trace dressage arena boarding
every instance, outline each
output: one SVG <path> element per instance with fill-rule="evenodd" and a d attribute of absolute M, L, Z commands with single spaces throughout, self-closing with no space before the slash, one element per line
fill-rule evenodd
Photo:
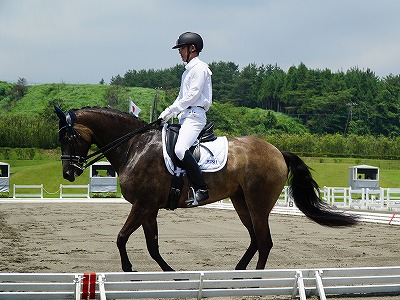
<path fill-rule="evenodd" d="M 386 295 L 393 296 L 400 295 L 400 266 L 392 267 L 333 268 L 303 269 L 276 269 L 236 271 L 196 271 L 174 272 L 141 272 L 125 273 L 121 272 L 101 273 L 0 273 L 0 299 L 121 299 L 144 298 L 205 298 L 209 297 L 286 296 L 293 299 L 308 299 L 313 296 L 322 299 L 329 299 L 335 296 L 341 297 L 345 295 L 359 299 L 382 299 L 377 297 Z M 350 211 L 359 215 L 362 222 L 372 222 L 396 226 L 400 225 L 400 203 L 397 197 L 386 198 L 388 191 L 367 191 L 355 200 L 350 197 L 355 192 L 340 188 L 324 188 L 323 196 L 328 203 L 344 209 L 353 208 L 365 208 Z M 103 202 L 124 203 L 124 199 L 86 199 L 86 193 L 79 200 L 64 194 L 62 198 L 52 199 L 43 198 L 43 192 L 41 197 L 36 195 L 36 199 L 28 198 L 20 198 L 0 200 L 0 208 L 2 203 L 18 203 L 75 202 Z M 298 209 L 296 209 L 285 188 L 272 213 L 302 215 Z M 209 208 L 233 210 L 232 204 L 228 201 L 221 201 L 205 206 Z M 382 207 L 388 210 L 377 212 Z"/>

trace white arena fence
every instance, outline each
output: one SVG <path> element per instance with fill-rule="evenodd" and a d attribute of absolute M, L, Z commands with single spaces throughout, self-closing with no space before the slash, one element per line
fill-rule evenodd
<path fill-rule="evenodd" d="M 90 198 L 90 188 L 89 184 L 87 185 L 66 185 L 60 184 L 60 198 Z M 67 189 L 67 191 L 74 190 L 83 191 L 80 193 L 76 193 L 66 192 Z"/>
<path fill-rule="evenodd" d="M 366 189 L 355 190 L 350 187 L 324 187 L 320 192 L 322 199 L 329 204 L 338 207 L 346 209 L 374 210 L 391 211 L 400 211 L 400 188 L 382 188 L 375 190 L 366 188 Z M 60 189 L 54 193 L 47 192 L 42 185 L 13 185 L 13 199 L 24 198 L 44 198 L 44 193 L 55 195 L 59 193 L 59 198 L 90 198 L 90 185 L 66 185 L 60 184 Z M 277 202 L 277 206 L 293 207 L 294 203 L 289 194 L 289 187 L 285 186 Z M 79 190 L 79 193 L 73 192 L 75 190 Z"/>
<path fill-rule="evenodd" d="M 17 185 L 13 184 L 13 199 L 22 198 L 39 198 L 44 199 L 44 193 L 53 195 L 58 194 L 60 198 L 90 198 L 90 184 L 84 185 L 66 185 L 60 184 L 59 190 L 53 193 L 49 192 L 44 189 L 43 184 L 39 185 Z"/>
<path fill-rule="evenodd" d="M 15 185 L 14 183 L 13 188 L 13 198 L 43 198 L 44 191 L 43 184 L 39 185 Z M 25 192 L 20 192 L 20 190 L 22 190 Z"/>
<path fill-rule="evenodd" d="M 322 199 L 329 204 L 338 207 L 348 209 L 375 210 L 400 211 L 400 188 L 389 188 L 371 189 L 365 188 L 357 190 L 353 189 L 350 187 L 325 187 L 319 190 Z M 290 207 L 293 206 L 293 200 L 290 196 L 289 191 L 289 187 L 285 185 L 277 204 L 280 206 L 286 206 Z"/>
<path fill-rule="evenodd" d="M 335 295 L 345 295 L 357 297 L 375 297 L 379 295 L 400 295 L 400 267 L 372 267 L 370 268 L 339 268 L 317 269 L 284 269 L 245 271 L 201 271 L 179 272 L 148 272 L 114 273 L 59 274 L 42 273 L 0 273 L 0 299 L 14 300 L 27 299 L 102 299 L 165 298 L 195 298 L 199 299 L 213 297 L 232 297 L 286 295 L 293 298 L 298 297 L 302 300 L 312 296 L 317 296 L 322 300 Z"/>
<path fill-rule="evenodd" d="M 345 210 L 352 210 L 348 213 L 359 215 L 359 221 L 393 225 L 400 225 L 400 193 L 400 189 L 389 188 L 377 190 L 361 189 L 363 190 L 351 190 L 351 188 L 342 188 L 324 187 L 320 192 L 323 200 L 335 207 Z M 0 199 L 0 203 L 18 202 L 23 203 L 70 202 L 84 203 L 95 202 L 104 203 L 127 202 L 122 198 L 90 198 L 90 189 L 89 185 L 60 185 L 60 198 L 43 198 L 43 185 L 31 186 L 14 186 L 14 196 L 12 200 L 8 198 Z M 292 215 L 303 215 L 303 213 L 297 209 L 289 193 L 289 188 L 286 186 L 283 190 L 272 212 L 272 213 Z M 232 204 L 228 198 L 205 206 L 207 208 L 213 208 L 235 210 Z M 35 188 L 40 191 L 33 195 L 25 193 L 22 194 L 16 193 L 16 187 L 30 189 Z M 67 190 L 80 189 L 85 192 L 79 194 L 75 193 L 65 193 L 66 188 Z"/>
<path fill-rule="evenodd" d="M 36 203 L 40 204 L 47 203 L 116 203 L 128 204 L 123 198 L 64 198 L 46 198 L 40 199 L 34 198 L 24 199 L 20 198 L 12 199 L 8 198 L 0 199 L 0 204 L 13 203 L 13 204 L 20 203 Z M 394 212 L 380 212 L 372 211 L 350 210 L 344 210 L 348 213 L 358 215 L 361 222 L 377 223 L 391 225 L 400 225 L 400 213 Z M 305 216 L 293 203 L 283 206 L 282 203 L 278 202 L 270 213 L 277 214 Z M 235 210 L 230 200 L 222 200 L 220 201 L 203 206 L 201 208 L 221 209 L 230 210 Z"/>
<path fill-rule="evenodd" d="M 400 225 L 400 214 L 395 212 L 385 213 L 384 212 L 380 213 L 368 211 L 346 210 L 348 213 L 357 215 L 359 217 L 359 221 L 364 222 L 384 224 L 391 225 Z M 278 202 L 273 209 L 271 213 L 278 214 L 304 216 L 304 215 L 293 203 L 289 206 L 280 206 Z M 219 209 L 234 210 L 233 204 L 229 201 L 219 201 L 214 203 L 203 206 L 206 208 L 214 208 Z"/>

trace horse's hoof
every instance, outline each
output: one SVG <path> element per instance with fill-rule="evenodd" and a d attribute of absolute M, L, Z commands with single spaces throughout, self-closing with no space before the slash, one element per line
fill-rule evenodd
<path fill-rule="evenodd" d="M 128 266 L 130 267 L 124 267 L 122 268 L 123 272 L 138 272 L 136 270 L 132 270 L 132 266 Z"/>

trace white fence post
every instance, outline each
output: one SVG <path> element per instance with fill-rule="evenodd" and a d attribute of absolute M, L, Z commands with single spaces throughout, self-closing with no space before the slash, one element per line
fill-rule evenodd
<path fill-rule="evenodd" d="M 317 270 L 315 271 L 316 287 L 318 294 L 320 300 L 326 300 L 326 297 L 322 281 L 321 276 L 323 273 L 323 271 L 321 270 Z"/>
<path fill-rule="evenodd" d="M 367 205 L 366 204 L 366 197 L 365 188 L 362 188 L 362 206 L 360 206 L 364 209 L 365 209 Z"/>

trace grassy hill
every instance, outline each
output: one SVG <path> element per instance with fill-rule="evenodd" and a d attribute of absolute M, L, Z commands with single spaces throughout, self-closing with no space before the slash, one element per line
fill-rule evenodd
<path fill-rule="evenodd" d="M 110 85 L 94 84 L 73 84 L 57 83 L 28 86 L 24 95 L 21 99 L 12 99 L 11 92 L 13 88 L 12 84 L 4 82 L 0 82 L 0 114 L 17 115 L 39 115 L 44 112 L 50 101 L 57 103 L 58 101 L 62 105 L 64 109 L 79 108 L 87 106 L 96 106 L 105 107 L 109 104 L 106 98 L 106 93 L 110 90 Z M 149 116 L 149 109 L 153 102 L 156 92 L 154 89 L 130 87 L 128 88 L 122 88 L 117 92 L 120 98 L 117 103 L 113 103 L 114 107 L 124 111 L 128 111 L 129 99 L 131 99 L 142 109 L 144 117 Z M 164 99 L 164 92 L 159 90 L 159 99 Z"/>
<path fill-rule="evenodd" d="M 56 83 L 27 86 L 22 97 L 17 97 L 15 90 L 17 85 L 5 82 L 0 82 L 0 115 L 18 115 L 39 116 L 50 111 L 53 103 L 59 105 L 62 109 L 66 110 L 88 106 L 98 106 L 102 107 L 109 106 L 127 112 L 130 98 L 142 111 L 139 116 L 146 121 L 150 121 L 150 108 L 153 104 L 156 96 L 158 103 L 158 110 L 157 115 L 168 105 L 172 103 L 175 97 L 174 92 L 147 88 L 131 87 L 126 87 L 98 84 L 74 84 Z M 303 133 L 308 131 L 306 127 L 302 125 L 296 120 L 283 114 L 259 109 L 253 109 L 242 107 L 235 107 L 229 104 L 222 104 L 215 101 L 208 115 L 209 119 L 217 122 L 218 134 L 235 135 L 260 134 L 281 132 L 285 133 Z M 167 100 L 165 94 L 169 95 Z"/>

